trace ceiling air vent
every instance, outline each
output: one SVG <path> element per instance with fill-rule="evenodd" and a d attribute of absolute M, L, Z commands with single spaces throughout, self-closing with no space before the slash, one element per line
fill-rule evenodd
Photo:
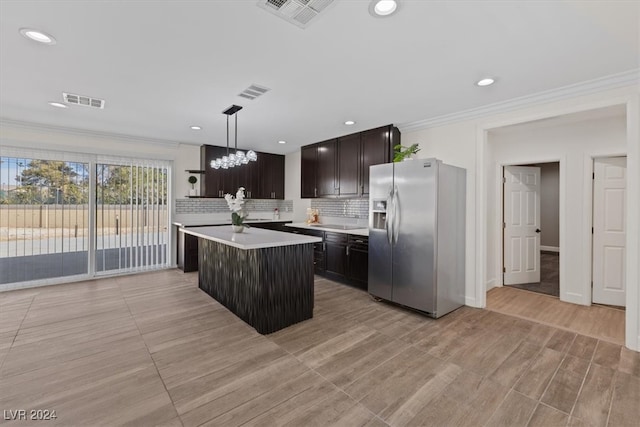
<path fill-rule="evenodd" d="M 334 0 L 259 0 L 257 4 L 259 7 L 301 28 L 306 28 L 313 19 L 331 4 Z"/>
<path fill-rule="evenodd" d="M 65 102 L 71 104 L 84 106 L 102 109 L 104 109 L 105 102 L 104 100 L 80 95 L 67 93 L 63 93 L 63 97 Z"/>
<path fill-rule="evenodd" d="M 246 89 L 241 93 L 238 96 L 248 99 L 253 100 L 258 97 L 269 91 L 270 89 L 253 84 Z M 277 0 L 272 0 L 275 1 Z"/>

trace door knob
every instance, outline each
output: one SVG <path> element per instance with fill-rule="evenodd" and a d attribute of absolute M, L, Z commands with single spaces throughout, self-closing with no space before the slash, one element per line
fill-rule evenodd
<path fill-rule="evenodd" d="M 536 233 L 540 233 L 542 231 L 540 229 L 536 229 L 535 231 Z"/>

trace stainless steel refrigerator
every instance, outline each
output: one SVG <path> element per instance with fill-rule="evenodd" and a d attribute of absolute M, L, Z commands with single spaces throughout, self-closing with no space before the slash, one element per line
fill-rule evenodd
<path fill-rule="evenodd" d="M 370 166 L 369 246 L 369 267 L 368 290 L 371 295 L 421 311 L 434 318 L 442 316 L 463 305 L 465 301 L 465 223 L 466 173 L 464 169 L 444 164 L 436 159 L 415 159 L 402 162 Z"/>

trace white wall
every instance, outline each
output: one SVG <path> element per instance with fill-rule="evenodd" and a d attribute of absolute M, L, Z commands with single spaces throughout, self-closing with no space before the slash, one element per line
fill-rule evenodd
<path fill-rule="evenodd" d="M 175 157 L 174 166 L 174 199 L 179 198 L 183 198 L 188 195 L 191 187 L 187 180 L 192 174 L 185 172 L 185 170 L 200 170 L 200 146 L 187 144 L 180 144 Z M 203 179 L 203 175 L 195 175 L 199 181 L 196 185 L 199 195 L 200 187 L 200 180 Z M 173 206 L 174 210 L 175 213 L 175 206 Z"/>
<path fill-rule="evenodd" d="M 584 209 L 591 205 L 591 189 L 592 157 L 626 154 L 626 116 L 596 120 L 591 120 L 563 125 L 537 128 L 512 126 L 505 130 L 489 131 L 488 143 L 491 148 L 488 158 L 491 168 L 496 172 L 487 176 L 487 241 L 495 240 L 492 251 L 487 253 L 487 278 L 501 285 L 502 257 L 500 247 L 501 240 L 502 186 L 495 178 L 501 175 L 503 165 L 533 162 L 538 163 L 550 160 L 560 160 L 560 203 L 561 227 L 560 244 L 562 251 L 560 262 L 560 298 L 565 301 L 587 305 L 591 304 L 591 249 L 590 230 L 592 226 L 591 209 Z"/>
<path fill-rule="evenodd" d="M 422 150 L 419 154 L 420 158 L 436 157 L 450 164 L 467 168 L 467 196 L 466 299 L 469 306 L 484 307 L 486 303 L 486 290 L 495 280 L 495 273 L 486 274 L 495 263 L 489 259 L 496 250 L 496 240 L 489 237 L 488 229 L 494 218 L 490 217 L 488 209 L 496 204 L 486 200 L 495 190 L 495 185 L 489 185 L 490 180 L 495 180 L 496 171 L 492 164 L 491 144 L 487 139 L 489 130 L 504 126 L 616 105 L 626 105 L 627 111 L 626 151 L 628 155 L 629 186 L 628 191 L 628 218 L 640 218 L 640 188 L 640 117 L 638 96 L 640 88 L 634 85 L 556 101 L 444 125 L 435 125 L 429 128 L 411 131 L 401 127 L 403 145 L 418 143 Z M 627 239 L 628 249 L 627 282 L 629 286 L 627 300 L 626 345 L 633 349 L 640 349 L 640 294 L 638 290 L 640 275 L 639 251 L 640 231 L 637 222 L 630 225 Z M 600 141 L 602 151 L 609 151 L 608 141 Z M 527 159 L 526 162 L 548 161 L 552 159 Z"/>
<path fill-rule="evenodd" d="M 310 199 L 300 199 L 301 191 L 301 152 L 298 151 L 285 156 L 285 200 L 293 200 L 293 222 L 303 222 L 306 218 L 306 209 L 310 207 Z"/>

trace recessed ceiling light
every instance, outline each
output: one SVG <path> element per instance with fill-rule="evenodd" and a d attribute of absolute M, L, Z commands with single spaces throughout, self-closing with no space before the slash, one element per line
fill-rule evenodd
<path fill-rule="evenodd" d="M 482 79 L 477 82 L 476 83 L 477 86 L 487 86 L 491 85 L 496 81 L 492 78 L 485 78 L 483 79 Z"/>
<path fill-rule="evenodd" d="M 64 104 L 57 102 L 49 102 L 49 106 L 50 105 L 54 107 L 61 108 L 66 108 L 68 107 Z"/>
<path fill-rule="evenodd" d="M 369 13 L 376 17 L 386 17 L 391 15 L 398 10 L 398 2 L 394 0 L 373 0 L 370 5 L 369 9 Z"/>
<path fill-rule="evenodd" d="M 286 141 L 282 140 L 278 141 L 279 144 L 286 144 Z"/>
<path fill-rule="evenodd" d="M 190 129 L 195 130 L 199 130 L 203 129 L 199 126 L 194 126 L 196 125 L 192 126 L 191 125 Z"/>
<path fill-rule="evenodd" d="M 349 120 L 347 121 L 345 121 L 344 124 L 350 126 L 355 124 L 355 121 Z"/>
<path fill-rule="evenodd" d="M 54 37 L 50 35 L 40 31 L 32 29 L 26 28 L 22 28 L 18 31 L 24 36 L 28 38 L 37 42 L 45 44 L 52 45 L 56 44 L 56 41 Z"/>

